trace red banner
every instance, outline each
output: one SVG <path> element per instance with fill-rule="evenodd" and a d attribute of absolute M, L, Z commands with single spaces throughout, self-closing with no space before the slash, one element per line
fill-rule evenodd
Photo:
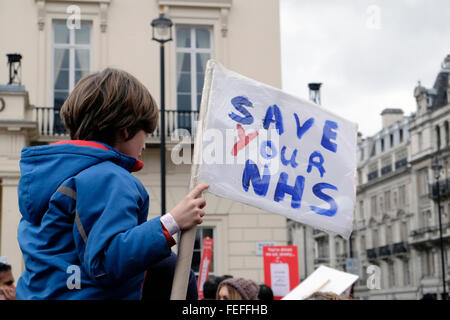
<path fill-rule="evenodd" d="M 298 257 L 297 246 L 264 246 L 263 249 L 264 271 L 264 281 L 272 290 L 276 300 L 280 299 L 296 287 L 299 283 L 299 274 Z"/>
<path fill-rule="evenodd" d="M 198 291 L 199 299 L 203 299 L 203 285 L 206 280 L 208 277 L 210 266 L 211 259 L 213 248 L 213 239 L 208 237 L 207 237 L 203 239 L 203 247 L 201 261 L 199 270 L 198 281 Z"/>

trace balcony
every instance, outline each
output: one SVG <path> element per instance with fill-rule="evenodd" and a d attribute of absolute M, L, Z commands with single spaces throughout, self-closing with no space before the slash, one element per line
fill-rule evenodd
<path fill-rule="evenodd" d="M 384 245 L 386 246 L 379 247 L 378 250 L 380 258 L 385 258 L 391 255 L 391 253 L 390 246 L 388 245 Z"/>
<path fill-rule="evenodd" d="M 429 194 L 429 198 L 434 199 L 432 200 L 437 200 L 438 194 L 440 197 L 442 201 L 450 196 L 450 179 L 444 179 L 439 182 L 439 189 L 436 183 L 430 184 L 428 186 Z"/>
<path fill-rule="evenodd" d="M 439 245 L 440 237 L 439 229 L 439 225 L 424 227 L 412 231 L 410 235 L 412 239 L 410 239 L 410 243 L 421 248 L 427 248 L 432 245 Z M 442 235 L 444 240 L 450 238 L 450 223 L 442 224 Z"/>
<path fill-rule="evenodd" d="M 63 139 L 68 139 L 68 134 L 60 118 L 59 109 L 55 109 L 51 107 L 35 107 L 35 118 L 38 126 L 39 134 L 39 141 L 45 142 L 52 141 L 57 141 Z M 168 143 L 173 135 L 181 136 L 185 134 L 190 134 L 192 143 L 196 132 L 198 116 L 198 111 L 165 110 L 165 136 Z M 149 134 L 146 142 L 150 144 L 159 144 L 161 136 L 160 123 L 160 118 L 156 129 L 153 133 Z"/>
<path fill-rule="evenodd" d="M 370 260 L 376 259 L 377 257 L 377 251 L 374 247 L 373 249 L 368 249 L 366 250 L 367 258 Z"/>
<path fill-rule="evenodd" d="M 393 244 L 392 249 L 393 254 L 396 255 L 403 255 L 407 253 L 408 253 L 409 249 L 408 244 L 405 242 L 401 242 Z"/>

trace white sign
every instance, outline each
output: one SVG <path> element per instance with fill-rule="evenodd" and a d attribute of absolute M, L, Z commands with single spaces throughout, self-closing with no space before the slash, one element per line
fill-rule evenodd
<path fill-rule="evenodd" d="M 227 69 L 211 59 L 207 66 L 201 106 L 199 127 L 196 140 L 194 160 L 198 165 L 193 166 L 191 178 L 201 183 L 211 184 L 208 191 L 216 195 L 237 201 L 272 212 L 325 231 L 339 234 L 348 240 L 351 233 L 355 198 L 356 153 L 357 125 L 346 120 L 311 102 L 287 94 L 277 89 L 244 77 Z"/>
<path fill-rule="evenodd" d="M 271 283 L 271 287 L 273 291 L 274 296 L 282 297 L 289 293 L 290 289 L 290 284 L 289 265 L 286 263 L 270 263 Z"/>
<path fill-rule="evenodd" d="M 358 279 L 358 276 L 330 268 L 322 265 L 316 270 L 306 279 L 302 282 L 293 290 L 285 296 L 282 300 L 302 300 L 307 298 L 316 291 L 325 292 L 331 292 L 340 295 Z"/>

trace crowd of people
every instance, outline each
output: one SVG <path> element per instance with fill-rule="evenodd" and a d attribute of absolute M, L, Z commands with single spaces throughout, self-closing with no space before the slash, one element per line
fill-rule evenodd
<path fill-rule="evenodd" d="M 203 300 L 258 300 L 269 301 L 274 300 L 273 290 L 268 286 L 264 284 L 259 285 L 254 281 L 240 277 L 236 278 L 230 275 L 225 275 L 220 277 L 210 276 L 205 282 L 203 286 Z"/>

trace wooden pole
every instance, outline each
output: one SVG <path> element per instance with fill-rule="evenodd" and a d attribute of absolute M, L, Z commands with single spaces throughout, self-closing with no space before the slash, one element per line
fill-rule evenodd
<path fill-rule="evenodd" d="M 178 249 L 178 257 L 175 270 L 170 300 L 185 300 L 186 296 L 192 258 L 197 227 L 196 226 L 188 230 L 182 232 Z M 202 159 L 202 148 L 204 124 L 206 120 L 209 106 L 209 96 L 215 63 L 214 60 L 209 60 L 206 67 L 204 85 L 202 93 L 202 98 L 194 147 L 194 162 L 191 168 L 191 172 L 190 191 L 199 183 L 198 176 L 199 167 Z"/>

